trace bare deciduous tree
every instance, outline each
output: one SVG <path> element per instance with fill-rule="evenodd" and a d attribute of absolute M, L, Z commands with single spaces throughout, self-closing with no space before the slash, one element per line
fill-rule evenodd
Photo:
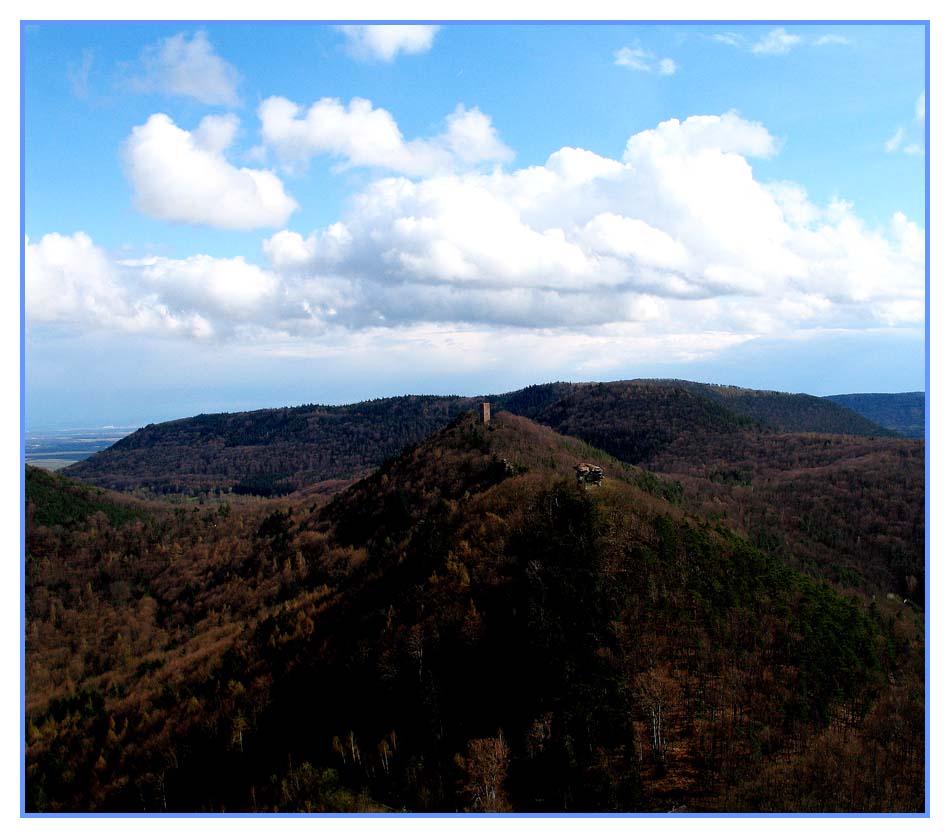
<path fill-rule="evenodd" d="M 463 791 L 471 800 L 469 811 L 499 812 L 510 810 L 503 786 L 507 773 L 509 758 L 509 750 L 502 731 L 500 729 L 496 737 L 472 740 L 468 743 L 467 756 L 456 755 L 455 761 L 464 773 Z"/>

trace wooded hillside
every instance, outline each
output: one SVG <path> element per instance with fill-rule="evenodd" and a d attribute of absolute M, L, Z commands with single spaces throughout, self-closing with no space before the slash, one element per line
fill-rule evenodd
<path fill-rule="evenodd" d="M 119 491 L 143 490 L 152 495 L 237 493 L 275 498 L 327 480 L 352 480 L 362 476 L 407 446 L 418 443 L 461 412 L 486 399 L 496 407 L 529 417 L 567 434 L 578 435 L 598 446 L 612 439 L 612 453 L 636 463 L 660 451 L 681 434 L 701 435 L 726 430 L 736 431 L 756 425 L 774 430 L 842 433 L 878 436 L 894 435 L 831 401 L 810 397 L 698 385 L 687 382 L 630 381 L 601 384 L 554 384 L 534 386 L 503 395 L 466 398 L 451 396 L 407 396 L 342 406 L 308 405 L 243 413 L 205 415 L 147 426 L 93 456 L 66 469 L 64 474 Z"/>
<path fill-rule="evenodd" d="M 468 413 L 328 503 L 231 506 L 214 502 L 115 517 L 93 509 L 82 523 L 47 511 L 75 486 L 61 477 L 29 503 L 27 552 L 27 797 L 29 810 L 168 811 L 628 811 L 919 811 L 923 805 L 923 616 L 912 606 L 843 593 L 757 548 L 722 525 L 690 514 L 681 503 L 685 489 L 528 420 L 502 413 L 486 428 Z M 604 468 L 604 484 L 586 489 L 573 476 L 581 460 Z"/>

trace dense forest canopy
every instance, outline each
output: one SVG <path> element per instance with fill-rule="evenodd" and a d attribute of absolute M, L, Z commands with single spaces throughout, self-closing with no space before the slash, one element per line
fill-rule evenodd
<path fill-rule="evenodd" d="M 522 409 L 584 431 L 590 439 L 566 436 L 536 421 L 497 411 L 487 427 L 466 411 L 331 499 L 298 493 L 274 500 L 206 496 L 172 503 L 138 500 L 31 469 L 27 472 L 27 807 L 36 811 L 920 811 L 923 806 L 923 615 L 916 603 L 923 588 L 921 446 L 908 440 L 776 431 L 683 388 L 660 388 L 661 399 L 648 410 L 644 385 L 627 382 L 622 389 L 519 392 Z M 611 434 L 650 412 L 683 418 L 666 437 Z M 579 484 L 573 469 L 579 461 L 599 466 L 606 476 L 599 487 Z M 620 447 L 609 453 L 591 445 L 591 438 Z M 649 461 L 648 472 L 617 455 Z"/>

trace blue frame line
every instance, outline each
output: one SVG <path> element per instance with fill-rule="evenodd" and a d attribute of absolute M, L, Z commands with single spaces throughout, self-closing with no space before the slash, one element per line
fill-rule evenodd
<path fill-rule="evenodd" d="M 20 194 L 19 199 L 20 221 L 19 239 L 20 267 L 20 334 L 19 338 L 20 408 L 19 412 L 20 428 L 19 444 L 20 448 L 20 467 L 19 471 L 20 499 L 19 515 L 20 519 L 20 650 L 20 800 L 21 814 L 25 811 L 25 652 L 25 392 L 25 188 L 25 122 L 24 39 L 23 35 L 24 29 L 21 24 L 20 33 L 20 58 Z"/>
<path fill-rule="evenodd" d="M 67 24 L 79 26 L 98 26 L 102 24 L 117 23 L 128 26 L 142 25 L 149 26 L 185 23 L 192 25 L 211 24 L 250 24 L 256 26 L 271 24 L 281 25 L 289 23 L 308 24 L 312 26 L 335 26 L 339 24 L 363 24 L 371 26 L 418 23 L 422 24 L 504 26 L 512 25 L 539 26 L 581 25 L 586 26 L 615 26 L 627 24 L 669 26 L 717 26 L 724 24 L 743 26 L 770 26 L 777 23 L 792 26 L 929 26 L 930 20 L 865 20 L 843 19 L 838 20 L 817 18 L 813 20 L 790 20 L 786 18 L 765 18 L 754 20 L 707 19 L 683 20 L 668 20 L 660 18 L 619 18 L 615 20 L 534 20 L 514 17 L 510 20 L 491 20 L 440 18 L 382 18 L 366 20 L 361 18 L 344 18 L 321 20 L 305 20 L 290 18 L 275 20 L 229 20 L 218 18 L 158 18 L 154 20 L 79 20 L 43 18 L 34 20 L 20 20 L 21 25 L 42 24 Z"/>
<path fill-rule="evenodd" d="M 929 20 L 925 25 L 925 117 L 924 130 L 925 160 L 925 466 L 925 632 L 925 812 L 929 818 L 931 794 L 930 756 L 931 752 L 930 731 L 931 639 L 930 635 L 931 621 L 931 576 L 930 557 L 932 520 L 930 506 L 931 472 L 931 455 L 930 436 L 932 427 L 930 410 L 931 404 L 931 375 L 930 354 L 931 322 L 930 247 L 931 241 L 930 208 L 930 26 Z"/>
<path fill-rule="evenodd" d="M 175 20 L 82 20 L 20 19 L 20 311 L 19 351 L 20 355 L 20 475 L 20 721 L 20 817 L 25 819 L 118 818 L 457 818 L 657 818 L 661 819 L 728 818 L 930 818 L 931 784 L 930 764 L 931 608 L 930 562 L 931 554 L 931 384 L 930 165 L 930 20 L 778 19 L 735 20 L 727 19 L 668 20 L 664 19 L 570 20 L 385 19 L 362 20 L 345 18 L 333 20 L 233 20 L 211 19 Z M 925 586 L 925 807 L 923 812 L 891 813 L 473 813 L 32 813 L 25 810 L 25 481 L 25 395 L 26 391 L 25 314 L 25 127 L 24 31 L 29 25 L 182 25 L 324 25 L 357 24 L 366 25 L 411 24 L 518 26 L 564 25 L 609 26 L 624 25 L 771 25 L 924 26 L 925 56 L 925 112 L 924 116 L 925 176 Z"/>
<path fill-rule="evenodd" d="M 639 818 L 656 819 L 713 819 L 768 818 L 797 819 L 808 818 L 859 819 L 905 819 L 910 818 L 917 819 L 929 817 L 926 813 L 734 813 L 604 813 L 592 812 L 568 813 L 554 812 L 526 813 L 424 813 L 402 812 L 372 813 L 274 813 L 259 812 L 249 813 L 134 813 L 25 813 L 20 816 L 29 819 L 65 819 L 134 818 L 179 819 L 234 819 L 241 818 L 264 819 L 315 819 L 365 819 L 444 819 L 448 818 L 483 819 L 509 819 L 542 818 L 575 819 Z"/>
<path fill-rule="evenodd" d="M 214 25 L 229 24 L 244 25 L 403 25 L 407 24 L 504 26 L 511 25 L 581 25 L 604 26 L 629 25 L 800 25 L 901 25 L 929 27 L 929 20 L 850 20 L 820 19 L 804 20 L 770 19 L 743 20 L 715 19 L 672 20 L 662 19 L 619 19 L 594 21 L 579 19 L 536 20 L 526 19 L 497 20 L 459 19 L 351 19 L 344 18 L 323 20 L 294 19 L 272 20 L 233 20 L 211 19 L 177 20 L 168 19 L 140 20 L 107 19 L 99 20 L 40 19 L 32 20 L 21 20 L 21 26 L 32 25 L 93 25 L 112 24 L 153 26 L 158 25 L 172 26 L 185 23 L 189 25 Z"/>

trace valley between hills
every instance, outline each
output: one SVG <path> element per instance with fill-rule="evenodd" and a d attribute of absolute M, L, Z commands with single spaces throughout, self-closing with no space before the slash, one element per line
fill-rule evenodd
<path fill-rule="evenodd" d="M 924 610 L 926 600 L 923 444 L 832 399 L 674 381 L 626 381 L 600 384 L 545 384 L 491 397 L 409 396 L 338 407 L 316 405 L 197 417 L 148 426 L 56 474 L 26 467 L 26 810 L 40 812 L 920 812 L 924 806 Z M 603 481 L 585 485 L 574 474 L 579 462 L 600 467 Z M 904 432 L 914 424 L 889 406 L 888 422 Z M 481 423 L 475 408 L 491 403 L 491 422 Z"/>

